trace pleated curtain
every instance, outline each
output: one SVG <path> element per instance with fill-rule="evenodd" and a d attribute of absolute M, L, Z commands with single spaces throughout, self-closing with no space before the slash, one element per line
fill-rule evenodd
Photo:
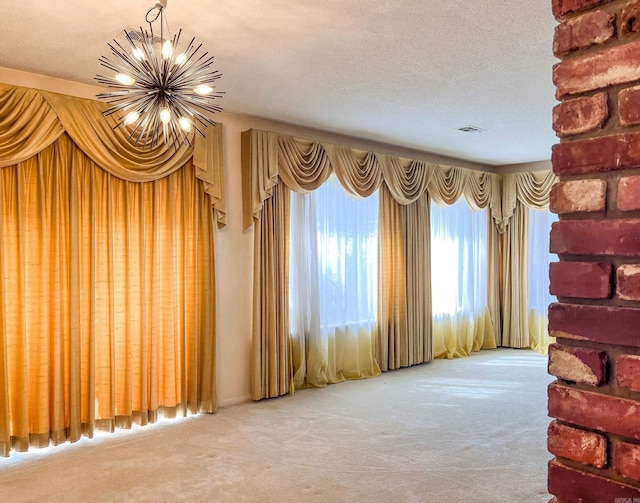
<path fill-rule="evenodd" d="M 376 357 L 382 371 L 391 370 L 426 362 L 432 360 L 431 319 L 431 286 L 429 268 L 430 243 L 429 234 L 424 230 L 429 228 L 429 195 L 425 191 L 415 202 L 408 205 L 397 204 L 386 185 L 382 185 L 380 189 L 378 291 L 378 342 L 376 350 Z"/>
<path fill-rule="evenodd" d="M 378 323 L 376 357 L 381 369 L 386 370 L 428 361 L 432 358 L 431 343 L 429 229 L 429 198 L 437 196 L 450 204 L 463 194 L 475 208 L 490 207 L 489 217 L 499 224 L 502 219 L 500 203 L 499 178 L 495 175 L 385 155 L 258 130 L 250 130 L 243 133 L 243 207 L 245 229 L 255 223 L 254 254 L 269 257 L 268 249 L 263 251 L 264 230 L 265 204 L 274 195 L 276 186 L 283 185 L 294 191 L 302 193 L 317 189 L 333 171 L 345 190 L 357 197 L 365 197 L 381 189 L 379 228 L 379 266 Z M 278 258 L 269 264 L 254 255 L 254 279 L 252 379 L 252 396 L 255 400 L 287 393 L 287 387 L 281 384 L 272 389 L 269 384 L 274 374 L 285 375 L 279 368 L 285 362 L 275 354 L 289 354 L 287 348 L 265 356 L 263 349 L 271 340 L 290 348 L 289 333 L 283 303 L 269 294 L 271 276 L 285 277 L 287 272 L 268 272 L 269 268 L 289 267 Z M 278 332 L 265 334 L 261 327 L 276 326 L 267 322 L 280 310 Z M 492 323 L 499 324 L 499 306 L 490 306 Z M 282 285 L 281 294 L 287 299 L 286 285 Z"/>
<path fill-rule="evenodd" d="M 284 184 L 272 187 L 272 196 L 264 201 L 261 211 L 261 217 L 256 223 L 254 231 L 254 251 L 253 288 L 254 302 L 252 327 L 253 332 L 251 358 L 253 367 L 261 369 L 260 373 L 252 371 L 251 382 L 251 391 L 253 400 L 276 397 L 290 392 L 293 378 L 292 357 L 289 336 L 289 271 L 288 267 L 290 202 L 289 190 Z"/>
<path fill-rule="evenodd" d="M 528 296 L 529 273 L 528 269 L 529 239 L 529 226 L 528 209 L 547 210 L 549 206 L 549 194 L 553 185 L 557 179 L 553 173 L 548 171 L 508 174 L 504 176 L 502 188 L 503 223 L 505 229 L 502 246 L 502 302 L 503 320 L 501 345 L 506 347 L 521 348 L 529 348 L 539 345 L 535 342 L 544 337 L 538 333 L 533 341 L 530 334 L 530 312 Z M 549 237 L 548 233 L 538 238 L 548 243 Z M 536 322 L 535 327 L 545 327 L 544 323 Z"/>
<path fill-rule="evenodd" d="M 225 215 L 221 168 L 221 153 L 208 150 L 219 146 L 219 137 L 213 132 L 195 148 L 139 150 L 129 144 L 124 133 L 105 124 L 100 103 L 0 84 L 0 454 L 79 439 L 81 435 L 155 421 L 159 414 L 168 417 L 189 412 L 215 412 L 215 298 L 213 248 L 215 216 L 223 226 Z"/>

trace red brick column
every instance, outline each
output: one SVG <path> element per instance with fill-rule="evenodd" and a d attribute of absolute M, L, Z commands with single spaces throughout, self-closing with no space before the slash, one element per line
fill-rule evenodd
<path fill-rule="evenodd" d="M 640 0 L 552 0 L 553 13 L 559 23 L 555 33 L 553 49 L 560 62 L 553 68 L 553 78 L 559 103 L 553 110 L 553 126 L 561 142 L 552 151 L 553 170 L 561 178 L 551 193 L 551 210 L 560 215 L 560 221 L 551 229 L 550 248 L 560 259 L 550 267 L 550 291 L 560 299 L 549 308 L 549 331 L 558 340 L 549 350 L 549 372 L 558 379 L 548 389 L 548 413 L 553 419 L 548 432 L 548 449 L 556 457 L 549 463 L 548 486 L 554 503 L 640 503 Z"/>

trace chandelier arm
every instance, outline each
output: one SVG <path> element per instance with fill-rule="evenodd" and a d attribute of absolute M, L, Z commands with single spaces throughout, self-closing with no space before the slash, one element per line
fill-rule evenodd
<path fill-rule="evenodd" d="M 125 48 L 116 40 L 112 42 L 114 42 L 120 50 L 119 52 L 112 44 L 108 44 L 112 51 L 114 55 L 122 60 L 129 68 L 138 69 L 137 60 L 129 54 Z"/>
<path fill-rule="evenodd" d="M 144 133 L 147 139 L 148 138 L 150 126 L 152 125 L 154 115 L 150 114 L 146 114 L 143 118 L 138 125 L 140 129 L 140 133 L 138 136 L 138 141 Z M 146 103 L 144 103 L 141 111 L 143 112 L 148 111 L 153 108 L 154 101 L 150 100 Z M 146 138 L 143 143 L 144 144 L 148 143 Z"/>
<path fill-rule="evenodd" d="M 215 81 L 219 79 L 223 75 L 212 73 L 206 73 L 202 76 L 198 73 L 193 73 L 195 74 L 182 75 L 178 78 L 172 81 L 175 87 L 190 87 L 194 88 L 198 85 L 211 84 L 215 84 Z"/>
<path fill-rule="evenodd" d="M 174 82 L 179 85 L 186 81 L 199 81 L 200 84 L 209 83 L 213 83 L 222 77 L 222 74 L 216 71 L 211 71 L 206 68 L 203 68 L 197 71 L 181 74 L 174 79 Z M 202 82 L 205 78 L 207 82 Z"/>
<path fill-rule="evenodd" d="M 209 104 L 213 105 L 216 104 L 216 99 L 222 98 L 217 93 L 210 95 L 206 96 L 202 96 L 194 93 L 185 94 L 185 99 L 196 105 L 206 104 L 205 105 Z"/>
<path fill-rule="evenodd" d="M 217 109 L 222 108 L 214 101 L 199 101 L 188 99 L 184 99 L 191 107 L 195 107 L 200 109 L 209 111 L 215 113 L 215 111 L 220 111 Z"/>
<path fill-rule="evenodd" d="M 117 103 L 113 101 L 114 105 L 106 110 L 104 113 L 105 116 L 113 115 L 112 114 L 133 108 L 136 111 L 140 113 L 145 113 L 149 109 L 152 102 L 153 98 L 143 97 L 137 101 L 133 105 L 128 101 Z M 121 118 L 120 123 L 125 119 Z"/>
<path fill-rule="evenodd" d="M 143 104 L 148 101 L 155 99 L 154 96 L 140 92 L 135 93 L 125 92 L 119 92 L 118 96 L 113 96 L 117 93 L 109 93 L 105 101 L 113 107 L 122 107 L 121 110 L 125 110 L 125 105 L 132 105 L 128 108 L 132 108 L 134 104 Z M 104 96 L 99 95 L 98 97 L 104 99 Z M 135 96 L 135 99 L 130 99 Z"/>
<path fill-rule="evenodd" d="M 214 126 L 217 124 L 211 119 L 196 109 L 192 109 L 192 114 L 195 120 L 200 122 L 200 123 L 204 125 L 208 124 Z"/>
<path fill-rule="evenodd" d="M 114 42 L 123 50 L 122 54 L 114 52 L 114 54 L 120 58 L 129 68 L 126 68 L 120 65 L 121 70 L 126 73 L 132 71 L 137 76 L 137 80 L 141 80 L 145 82 L 150 83 L 146 75 L 149 73 L 150 67 L 146 59 L 139 60 L 139 59 L 130 56 L 126 51 L 115 39 Z M 107 58 L 103 58 L 108 61 L 113 65 L 118 65 L 110 61 Z M 146 43 L 142 45 L 147 53 Z M 133 49 L 138 47 L 132 43 Z"/>
<path fill-rule="evenodd" d="M 218 113 L 222 111 L 222 109 L 218 107 L 214 107 L 212 106 L 210 107 L 199 107 L 203 110 L 213 114 Z M 196 110 L 194 108 L 194 114 Z M 203 117 L 207 117 L 205 116 L 203 115 Z"/>

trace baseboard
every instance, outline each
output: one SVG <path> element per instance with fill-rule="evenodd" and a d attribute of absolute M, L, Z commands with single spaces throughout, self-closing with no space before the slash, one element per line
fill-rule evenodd
<path fill-rule="evenodd" d="M 249 394 L 241 396 L 223 399 L 218 401 L 218 407 L 220 408 L 247 402 L 251 401 L 251 398 Z"/>

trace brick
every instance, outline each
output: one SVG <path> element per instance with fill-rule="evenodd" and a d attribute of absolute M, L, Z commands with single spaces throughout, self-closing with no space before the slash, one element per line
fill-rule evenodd
<path fill-rule="evenodd" d="M 640 402 L 633 400 L 606 395 L 591 391 L 586 391 L 555 383 L 551 383 L 548 388 L 548 415 L 563 422 L 601 432 L 616 434 L 632 439 L 640 440 Z"/>
<path fill-rule="evenodd" d="M 619 384 L 632 390 L 640 392 L 640 356 L 632 355 L 621 355 L 616 360 L 615 370 L 616 378 Z"/>
<path fill-rule="evenodd" d="M 616 283 L 617 295 L 620 299 L 629 300 L 640 300 L 640 265 L 636 264 L 629 264 L 618 267 L 616 274 L 617 279 Z"/>
<path fill-rule="evenodd" d="M 607 181 L 599 179 L 592 179 L 590 180 L 575 180 L 557 183 L 552 188 L 550 194 L 550 211 L 557 214 L 562 214 L 578 212 L 595 212 L 604 211 L 606 207 L 606 199 Z"/>
<path fill-rule="evenodd" d="M 553 344 L 549 346 L 548 373 L 564 380 L 580 383 L 588 384 L 594 386 L 599 386 L 605 383 L 607 379 L 607 370 L 608 356 L 606 352 L 571 347 L 558 344 Z"/>
<path fill-rule="evenodd" d="M 640 86 L 633 86 L 620 91 L 618 95 L 618 115 L 619 121 L 622 126 L 628 126 L 640 124 Z"/>
<path fill-rule="evenodd" d="M 640 445 L 623 442 L 616 442 L 613 447 L 613 467 L 616 472 L 626 478 L 633 479 L 637 481 L 640 480 Z"/>
<path fill-rule="evenodd" d="M 640 256 L 640 219 L 612 219 L 610 220 L 567 220 L 553 223 L 550 235 L 550 252 L 560 255 L 569 254 L 575 255 L 622 256 Z"/>
<path fill-rule="evenodd" d="M 558 176 L 610 171 L 640 166 L 640 133 L 625 133 L 612 135 L 582 140 L 571 141 L 557 144 L 552 147 L 552 157 L 553 171 Z"/>
<path fill-rule="evenodd" d="M 640 79 L 640 41 L 635 41 L 626 44 L 605 49 L 593 54 L 589 54 L 565 60 L 555 65 L 553 69 L 553 82 L 556 86 L 556 97 L 559 99 L 568 95 L 578 94 L 615 85 L 629 83 Z"/>
<path fill-rule="evenodd" d="M 618 185 L 617 202 L 618 210 L 627 211 L 640 210 L 640 176 L 631 176 L 629 177 L 624 177 L 620 179 Z"/>
<path fill-rule="evenodd" d="M 600 503 L 622 501 L 628 500 L 632 502 L 634 498 L 640 497 L 640 488 L 614 481 L 607 478 L 567 467 L 555 460 L 551 460 L 548 466 L 548 491 L 563 501 L 574 503 Z"/>
<path fill-rule="evenodd" d="M 636 1 L 626 4 L 622 11 L 621 14 L 620 31 L 624 35 L 640 31 L 640 1 Z"/>
<path fill-rule="evenodd" d="M 555 18 L 559 19 L 569 14 L 583 11 L 609 2 L 610 0 L 553 0 L 552 5 L 552 11 Z"/>
<path fill-rule="evenodd" d="M 592 131 L 602 127 L 609 114 L 608 108 L 607 97 L 605 93 L 601 92 L 592 96 L 588 96 L 576 98 L 564 101 L 553 108 L 553 128 L 557 135 L 561 137 Z"/>
<path fill-rule="evenodd" d="M 549 306 L 549 332 L 551 336 L 575 340 L 586 340 L 599 343 L 635 347 L 640 347 L 640 332 L 637 327 L 640 326 L 640 309 L 559 303 L 555 303 Z"/>
<path fill-rule="evenodd" d="M 594 299 L 605 299 L 611 297 L 611 279 L 612 265 L 608 263 L 584 262 L 555 262 L 550 264 L 550 294 L 559 297 L 589 298 Z"/>
<path fill-rule="evenodd" d="M 590 465 L 601 469 L 607 465 L 607 440 L 603 435 L 564 425 L 554 420 L 549 426 L 548 431 L 548 450 L 556 456 L 566 458 L 584 464 Z"/>
<path fill-rule="evenodd" d="M 553 53 L 558 57 L 564 56 L 576 50 L 587 48 L 597 44 L 601 44 L 612 38 L 615 32 L 615 18 L 613 15 L 601 10 L 597 10 L 567 20 L 556 27 L 553 44 Z"/>

